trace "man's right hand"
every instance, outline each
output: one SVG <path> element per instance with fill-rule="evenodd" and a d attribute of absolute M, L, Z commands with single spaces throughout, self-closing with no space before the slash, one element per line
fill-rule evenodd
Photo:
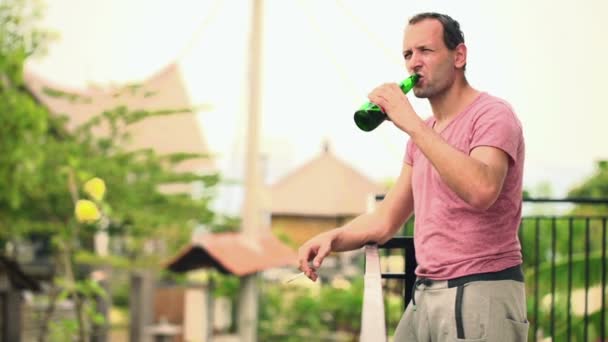
<path fill-rule="evenodd" d="M 336 236 L 337 230 L 332 230 L 318 235 L 305 242 L 298 250 L 299 269 L 308 277 L 315 282 L 318 277 L 316 270 L 321 266 L 324 259 L 332 250 L 332 245 Z"/>

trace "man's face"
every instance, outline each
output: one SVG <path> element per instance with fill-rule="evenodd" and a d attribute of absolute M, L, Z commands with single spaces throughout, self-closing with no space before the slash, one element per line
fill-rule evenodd
<path fill-rule="evenodd" d="M 421 77 L 413 90 L 415 95 L 420 98 L 429 98 L 439 94 L 446 90 L 453 82 L 456 74 L 455 59 L 455 53 L 447 48 L 443 40 L 443 27 L 439 21 L 432 19 L 425 19 L 415 24 L 407 26 L 404 37 L 403 50 L 403 54 L 408 72 L 419 74 Z"/>

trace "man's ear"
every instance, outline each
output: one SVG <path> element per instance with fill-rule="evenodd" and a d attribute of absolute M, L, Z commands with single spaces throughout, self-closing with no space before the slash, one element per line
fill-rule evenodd
<path fill-rule="evenodd" d="M 465 44 L 463 43 L 459 43 L 454 50 L 455 56 L 454 62 L 454 66 L 459 69 L 464 67 L 466 65 L 467 55 L 467 49 Z"/>

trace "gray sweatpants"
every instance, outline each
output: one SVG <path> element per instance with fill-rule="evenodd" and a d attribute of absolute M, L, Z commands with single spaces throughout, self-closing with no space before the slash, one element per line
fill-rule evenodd
<path fill-rule="evenodd" d="M 475 281 L 463 285 L 459 291 L 457 287 L 448 288 L 448 281 L 435 281 L 427 285 L 423 284 L 417 285 L 415 293 L 415 306 L 410 302 L 397 327 L 393 341 L 398 342 L 486 341 L 491 342 L 514 342 L 527 341 L 527 336 L 529 324 L 527 320 L 524 283 L 512 280 L 499 280 L 495 281 Z"/>

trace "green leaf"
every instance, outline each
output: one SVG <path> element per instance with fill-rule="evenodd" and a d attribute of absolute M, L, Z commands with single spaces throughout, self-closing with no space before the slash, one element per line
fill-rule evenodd
<path fill-rule="evenodd" d="M 91 317 L 94 324 L 97 325 L 101 325 L 105 324 L 106 320 L 104 316 L 103 315 L 99 313 L 96 313 Z"/>
<path fill-rule="evenodd" d="M 67 299 L 70 293 L 67 289 L 63 289 L 57 297 L 57 302 L 61 302 Z"/>

